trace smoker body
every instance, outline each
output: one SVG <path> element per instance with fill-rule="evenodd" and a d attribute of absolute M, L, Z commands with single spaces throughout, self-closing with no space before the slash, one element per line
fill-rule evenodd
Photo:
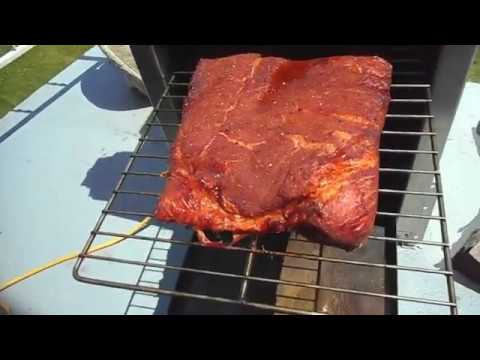
<path fill-rule="evenodd" d="M 193 71 L 199 59 L 203 57 L 212 58 L 247 52 L 257 52 L 267 56 L 278 56 L 293 59 L 305 59 L 319 57 L 341 55 L 376 55 L 384 57 L 400 70 L 394 74 L 393 81 L 405 80 L 409 82 L 430 84 L 433 101 L 430 108 L 431 114 L 435 117 L 434 130 L 437 134 L 437 150 L 441 154 L 462 93 L 467 73 L 472 62 L 476 47 L 472 45 L 354 45 L 303 45 L 293 46 L 273 45 L 267 46 L 254 45 L 248 46 L 192 45 L 170 46 L 152 45 L 150 46 L 131 46 L 135 58 L 146 86 L 152 105 L 158 104 L 170 78 L 174 72 L 180 70 Z M 421 208 L 426 213 L 431 212 L 435 199 L 416 198 L 411 201 L 407 199 L 396 199 L 391 201 L 398 204 L 392 208 L 398 208 L 407 213 L 412 210 Z M 397 230 L 412 237 L 422 238 L 427 223 L 413 222 L 408 219 L 400 218 L 397 223 Z M 405 189 L 414 188 L 420 191 L 427 190 L 432 185 L 433 177 L 407 177 L 403 179 Z M 411 160 L 414 168 L 424 168 L 425 158 L 418 156 Z M 429 138 L 420 138 L 417 148 L 422 148 L 423 144 Z"/>
<path fill-rule="evenodd" d="M 138 45 L 131 48 L 151 102 L 155 109 L 154 120 L 148 119 L 147 132 L 155 125 L 161 127 L 167 139 L 173 141 L 180 121 L 181 107 L 187 88 L 178 89 L 178 83 L 187 84 L 199 58 L 212 58 L 248 52 L 258 52 L 265 56 L 277 56 L 293 59 L 303 59 L 341 55 L 378 55 L 393 63 L 392 98 L 380 147 L 380 195 L 375 230 L 367 246 L 350 254 L 284 234 L 267 236 L 262 241 L 266 249 L 284 255 L 273 257 L 259 250 L 229 251 L 218 252 L 196 246 L 189 247 L 185 262 L 174 269 L 180 273 L 175 289 L 132 285 L 78 276 L 79 264 L 74 273 L 77 279 L 96 284 L 145 291 L 172 296 L 170 313 L 263 313 L 288 312 L 294 307 L 293 313 L 325 312 L 339 314 L 375 314 L 396 313 L 399 300 L 443 306 L 455 314 L 456 306 L 441 183 L 438 163 L 462 93 L 468 69 L 473 59 L 475 45 L 299 45 L 245 46 L 193 45 Z M 440 301 L 399 295 L 397 289 L 397 276 L 399 271 L 431 274 L 445 276 L 449 299 Z M 398 246 L 410 246 L 416 244 L 438 247 L 444 252 L 446 271 L 413 268 L 397 264 L 396 258 Z M 422 239 L 429 221 L 438 221 L 442 228 L 442 238 L 435 244 Z M 133 156 L 149 158 L 151 154 L 136 155 L 150 136 L 144 133 Z M 440 215 L 432 215 L 434 203 L 439 203 Z M 142 188 L 128 193 L 142 195 Z M 94 257 L 87 254 L 87 245 L 83 258 Z M 298 275 L 297 268 L 303 268 L 305 272 Z M 93 241 L 95 230 L 89 241 Z M 128 166 L 124 174 L 129 174 Z"/>

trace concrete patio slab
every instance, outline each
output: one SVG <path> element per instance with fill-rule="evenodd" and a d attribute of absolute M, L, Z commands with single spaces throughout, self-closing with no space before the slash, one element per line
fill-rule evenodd
<path fill-rule="evenodd" d="M 82 248 L 112 190 L 110 184 L 114 183 L 128 161 L 128 157 L 121 158 L 94 183 L 82 184 L 90 170 L 99 159 L 111 157 L 119 153 L 132 151 L 138 141 L 139 131 L 152 109 L 145 99 L 131 92 L 119 71 L 107 61 L 99 48 L 93 48 L 33 94 L 0 121 L 0 202 L 2 216 L 0 220 L 0 282 L 21 274 L 52 259 Z M 9 303 L 14 314 L 124 314 L 132 292 L 88 285 L 74 280 L 72 276 L 73 260 L 40 274 L 1 293 L 0 300 Z M 125 251 L 144 258 L 148 250 L 144 244 L 125 244 L 113 251 Z M 117 218 L 117 228 L 129 229 L 135 221 Z M 139 274 L 130 271 L 120 276 L 136 278 Z M 91 193 L 99 193 L 99 187 L 104 198 L 92 198 Z M 148 231 L 159 231 L 152 226 Z M 108 192 L 101 190 L 109 187 Z"/>

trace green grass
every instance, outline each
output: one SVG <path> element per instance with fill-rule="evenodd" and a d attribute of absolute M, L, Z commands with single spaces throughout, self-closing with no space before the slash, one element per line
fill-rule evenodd
<path fill-rule="evenodd" d="M 34 48 L 18 59 L 0 70 L 0 119 L 9 111 L 11 110 L 49 80 L 65 68 L 92 46 L 90 45 L 39 45 Z M 468 75 L 468 81 L 471 81 L 480 83 L 480 51 L 477 51 L 475 59 Z M 0 45 L 0 56 L 5 53 L 10 49 L 10 45 Z"/>
<path fill-rule="evenodd" d="M 4 55 L 5 54 L 10 51 L 11 47 L 11 45 L 0 45 L 0 56 Z"/>
<path fill-rule="evenodd" d="M 93 45 L 40 45 L 35 47 L 24 55 L 0 70 L 0 119 L 8 112 L 61 71 L 74 61 Z"/>
<path fill-rule="evenodd" d="M 477 50 L 475 58 L 471 67 L 468 74 L 468 81 L 470 81 L 480 83 L 480 46 Z"/>

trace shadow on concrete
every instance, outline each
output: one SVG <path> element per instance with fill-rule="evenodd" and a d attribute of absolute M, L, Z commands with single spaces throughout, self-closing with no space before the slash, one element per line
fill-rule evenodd
<path fill-rule="evenodd" d="M 472 129 L 472 133 L 477 150 L 477 153 L 480 157 L 480 133 L 479 135 L 480 129 L 480 121 L 479 124 L 477 127 L 473 127 Z"/>
<path fill-rule="evenodd" d="M 96 106 L 103 109 L 115 111 L 124 111 L 148 107 L 150 104 L 148 99 L 140 94 L 137 90 L 130 88 L 124 75 L 119 69 L 108 61 L 105 61 L 92 68 L 83 75 L 81 82 L 81 89 L 84 96 L 92 103 Z"/>
<path fill-rule="evenodd" d="M 192 234 L 185 227 L 175 224 L 161 224 L 161 230 L 167 229 L 173 231 L 173 237 L 177 240 L 182 239 L 185 245 L 177 244 L 169 244 L 166 249 L 165 243 L 156 242 L 152 242 L 151 247 L 146 259 L 141 260 L 148 264 L 159 264 L 159 252 L 165 260 L 161 262 L 169 268 L 157 268 L 150 266 L 143 266 L 137 281 L 136 285 L 146 286 L 159 289 L 176 290 L 179 276 L 179 272 L 172 268 L 184 266 L 185 257 L 189 248 L 188 244 L 192 241 Z M 142 308 L 152 315 L 168 315 L 172 297 L 168 295 L 156 295 L 154 292 L 147 295 L 141 292 L 133 291 L 125 310 L 125 315 L 136 314 L 136 308 Z M 145 296 L 155 297 L 155 303 L 148 306 L 140 305 L 138 299 Z M 152 273 L 154 278 L 160 278 L 160 280 L 152 281 Z"/>
<path fill-rule="evenodd" d="M 81 184 L 89 190 L 89 196 L 93 199 L 107 202 L 112 196 L 114 190 L 121 178 L 131 157 L 132 152 L 119 152 L 109 156 L 99 158 L 89 170 Z M 114 199 L 109 209 L 115 211 L 137 212 L 153 214 L 158 197 L 154 196 L 150 196 L 138 194 L 132 194 L 118 193 Z M 127 175 L 119 190 L 126 191 L 160 193 L 165 183 L 165 179 L 159 176 L 145 176 Z M 145 172 L 159 174 L 168 168 L 167 161 L 152 161 L 149 159 L 137 159 L 133 161 L 130 171 L 140 173 Z M 134 220 L 141 220 L 141 216 L 125 214 L 113 214 L 111 215 Z"/>
<path fill-rule="evenodd" d="M 144 142 L 139 151 L 133 156 L 132 152 L 124 151 L 98 158 L 91 168 L 86 173 L 81 185 L 89 189 L 89 196 L 93 199 L 107 202 L 111 197 L 115 188 L 121 179 L 122 175 L 126 170 L 128 163 L 132 159 L 128 173 L 118 190 L 134 192 L 147 192 L 159 194 L 165 184 L 165 178 L 156 175 L 168 169 L 169 144 L 164 142 Z M 118 193 L 110 208 L 114 210 L 136 212 L 153 212 L 158 197 L 139 194 L 132 194 Z M 152 127 L 148 133 L 148 137 L 154 139 L 166 139 L 162 127 Z M 139 175 L 144 173 L 153 174 L 153 176 Z M 122 217 L 131 218 L 131 216 L 117 215 Z M 140 131 L 140 136 L 146 135 Z M 145 155 L 153 155 L 158 157 L 147 156 Z"/>
<path fill-rule="evenodd" d="M 50 81 L 47 84 L 60 87 L 60 89 L 56 94 L 48 99 L 37 108 L 33 110 L 26 110 L 19 108 L 12 109 L 12 112 L 23 113 L 27 114 L 21 121 L 0 136 L 0 144 L 7 139 L 20 129 L 27 124 L 40 113 L 70 90 L 71 88 L 80 83 L 82 92 L 87 99 L 96 106 L 100 108 L 115 111 L 123 111 L 142 108 L 150 106 L 148 99 L 129 87 L 121 71 L 104 57 L 81 56 L 79 59 L 93 61 L 93 64 L 81 74 L 68 83 L 58 83 Z"/>
<path fill-rule="evenodd" d="M 457 232 L 461 234 L 460 238 L 452 245 L 452 257 L 454 257 L 462 248 L 470 238 L 472 234 L 475 230 L 480 229 L 480 209 L 479 209 L 476 216 L 468 223 L 458 229 Z M 459 283 L 468 288 L 480 293 L 480 284 L 476 283 L 465 276 L 458 270 L 454 269 L 454 277 L 455 281 Z M 446 270 L 445 262 L 443 260 L 438 263 L 434 266 L 440 270 Z"/>
<path fill-rule="evenodd" d="M 90 197 L 94 199 L 107 202 L 111 197 L 113 191 L 120 179 L 131 157 L 132 152 L 118 152 L 112 155 L 99 158 L 88 171 L 81 185 L 88 188 Z M 188 246 L 184 245 L 151 240 L 151 247 L 146 259 L 134 259 L 143 262 L 153 264 L 159 264 L 158 258 L 165 258 L 164 265 L 178 267 L 182 266 Z M 176 270 L 143 266 L 136 285 L 175 290 L 179 274 Z M 158 196 L 149 196 L 118 193 L 109 209 L 124 211 L 153 213 L 158 200 Z M 127 175 L 119 190 L 158 193 L 162 191 L 165 180 L 159 176 L 141 176 Z M 126 307 L 125 314 L 135 313 L 136 308 L 141 308 L 148 311 L 152 314 L 167 314 L 172 299 L 168 296 L 159 296 L 154 307 L 149 307 L 142 305 L 138 305 L 138 297 L 146 296 L 134 290 Z M 160 173 L 168 168 L 167 160 L 156 160 L 140 158 L 134 158 L 130 171 L 139 172 Z M 192 239 L 191 231 L 180 225 L 154 221 L 155 225 L 159 227 L 159 231 L 169 230 L 174 239 L 184 241 L 187 245 Z M 162 154 L 168 150 L 164 144 L 144 144 L 142 149 L 145 153 L 156 154 Z M 111 214 L 110 216 L 120 217 L 139 222 L 144 216 L 122 214 Z M 161 279 L 152 285 L 151 278 L 161 277 Z"/>
<path fill-rule="evenodd" d="M 474 231 L 480 229 L 480 208 L 476 215 L 472 219 L 472 220 L 457 230 L 458 233 L 461 233 L 460 237 L 451 247 L 452 251 L 451 252 L 453 258 L 470 239 Z M 459 283 L 468 288 L 480 293 L 480 284 L 476 283 L 465 276 L 459 271 L 454 268 L 454 277 L 455 281 Z M 480 123 L 478 127 L 472 127 L 472 134 L 476 147 L 478 155 L 480 156 L 480 134 L 477 132 L 480 127 Z M 436 264 L 435 263 L 435 267 L 441 270 L 445 270 L 445 264 L 443 260 Z"/>
<path fill-rule="evenodd" d="M 14 126 L 0 136 L 0 144 L 11 136 L 17 131 L 27 124 L 37 115 L 44 110 L 53 103 L 66 93 L 73 87 L 79 83 L 85 75 L 95 67 L 98 66 L 98 61 L 80 75 L 67 84 L 63 85 L 61 89 L 53 96 L 48 99 L 38 107 L 34 110 L 25 110 L 17 108 L 11 111 L 16 112 L 24 113 L 29 114 Z"/>
<path fill-rule="evenodd" d="M 132 153 L 130 152 L 118 152 L 111 156 L 100 158 L 96 161 L 93 167 L 89 169 L 85 178 L 81 184 L 89 189 L 89 195 L 92 199 L 106 201 L 109 199 L 116 184 L 119 180 L 122 172 L 125 168 Z"/>
<path fill-rule="evenodd" d="M 467 277 L 457 270 L 455 270 L 454 274 L 454 278 L 455 282 L 456 282 L 463 285 L 463 286 L 468 288 L 480 294 L 480 284 L 477 283 L 471 280 Z"/>
<path fill-rule="evenodd" d="M 455 242 L 452 246 L 452 254 L 453 256 L 463 247 L 470 237 L 473 232 L 478 229 L 480 229 L 480 209 L 479 209 L 475 217 L 469 222 L 463 226 L 459 228 L 457 232 L 462 234 L 461 235 L 459 239 L 459 240 Z"/>

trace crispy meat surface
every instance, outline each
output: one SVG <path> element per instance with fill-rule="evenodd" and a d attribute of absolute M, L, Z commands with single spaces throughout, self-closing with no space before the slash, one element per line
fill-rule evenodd
<path fill-rule="evenodd" d="M 182 123 L 171 152 L 170 171 L 166 186 L 159 200 L 155 214 L 158 219 L 189 225 L 201 230 L 230 231 L 236 234 L 281 232 L 296 229 L 323 242 L 346 249 L 354 249 L 365 242 L 373 227 L 377 208 L 379 173 L 379 141 L 390 99 L 391 65 L 381 58 L 344 56 L 295 61 L 273 57 L 262 57 L 258 54 L 242 54 L 218 59 L 202 59 L 197 66 L 183 109 Z"/>

